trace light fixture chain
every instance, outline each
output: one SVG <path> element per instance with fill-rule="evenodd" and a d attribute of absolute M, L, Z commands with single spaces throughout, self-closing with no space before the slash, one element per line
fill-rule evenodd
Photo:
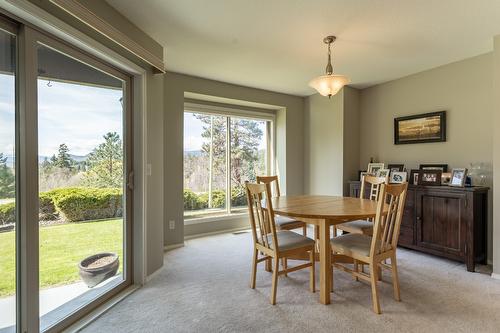
<path fill-rule="evenodd" d="M 333 73 L 333 67 L 331 61 L 331 42 L 328 42 L 328 62 L 326 68 L 326 74 L 328 75 L 332 75 Z"/>

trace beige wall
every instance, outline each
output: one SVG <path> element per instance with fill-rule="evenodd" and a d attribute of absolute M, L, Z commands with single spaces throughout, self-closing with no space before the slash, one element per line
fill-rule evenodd
<path fill-rule="evenodd" d="M 311 194 L 336 195 L 348 195 L 348 180 L 355 179 L 358 171 L 359 159 L 359 90 L 349 87 L 344 87 L 340 92 L 330 98 L 315 94 L 305 98 L 304 119 L 304 152 L 305 156 L 304 165 L 305 192 Z"/>
<path fill-rule="evenodd" d="M 343 171 L 343 126 L 344 118 L 343 113 L 344 89 L 330 99 L 326 97 L 316 94 L 310 96 L 305 99 L 304 118 L 305 131 L 304 150 L 305 154 L 304 165 L 305 192 L 309 194 L 336 195 L 341 195 L 343 191 L 342 179 Z"/>
<path fill-rule="evenodd" d="M 348 180 L 357 180 L 359 176 L 360 152 L 360 90 L 349 88 L 344 90 L 344 116 L 343 139 L 343 193 L 345 196 L 349 195 L 349 187 Z"/>
<path fill-rule="evenodd" d="M 277 126 L 276 153 L 282 189 L 288 194 L 303 194 L 303 98 L 294 96 L 245 87 L 174 73 L 166 73 L 164 82 L 165 116 L 164 114 L 165 170 L 164 184 L 165 192 L 165 217 L 164 240 L 165 245 L 183 244 L 185 234 L 203 233 L 245 225 L 246 221 L 239 218 L 218 223 L 204 223 L 197 226 L 191 225 L 184 227 L 183 218 L 183 118 L 185 93 L 196 94 L 259 104 L 281 108 L 277 113 Z M 176 228 L 172 230 L 168 228 L 170 220 L 175 221 Z"/>
<path fill-rule="evenodd" d="M 494 89 L 493 94 L 493 117 L 491 126 L 494 130 L 493 133 L 493 173 L 494 177 L 493 182 L 494 186 L 493 199 L 493 218 L 493 267 L 494 277 L 500 278 L 500 129 L 500 63 L 500 36 L 496 36 L 494 40 L 493 65 L 493 85 Z"/>
<path fill-rule="evenodd" d="M 365 169 L 371 156 L 384 163 L 405 163 L 408 168 L 418 168 L 419 163 L 447 163 L 450 168 L 459 167 L 469 167 L 470 163 L 483 162 L 491 167 L 493 154 L 492 146 L 493 132 L 492 128 L 493 110 L 492 102 L 493 96 L 492 53 L 490 53 L 433 69 L 366 89 L 361 91 L 360 125 L 360 168 Z M 433 143 L 402 145 L 393 145 L 393 119 L 396 117 L 441 110 L 447 110 L 447 141 L 442 143 Z M 492 226 L 490 218 L 489 229 L 489 258 L 491 259 L 492 240 L 491 235 Z M 487 184 L 491 186 L 491 174 Z"/>

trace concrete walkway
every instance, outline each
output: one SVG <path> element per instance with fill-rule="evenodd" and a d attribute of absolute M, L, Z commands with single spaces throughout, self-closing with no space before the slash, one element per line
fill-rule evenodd
<path fill-rule="evenodd" d="M 85 293 L 89 289 L 82 281 L 77 283 L 61 286 L 43 290 L 40 293 L 40 313 L 42 316 L 55 309 L 65 303 Z M 16 303 L 15 296 L 10 296 L 8 297 L 0 298 L 0 330 L 7 327 L 12 326 L 15 322 L 15 317 Z"/>

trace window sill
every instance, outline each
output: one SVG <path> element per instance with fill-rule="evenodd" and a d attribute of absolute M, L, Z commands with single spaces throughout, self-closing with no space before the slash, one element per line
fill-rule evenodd
<path fill-rule="evenodd" d="M 247 216 L 247 212 L 237 212 L 239 213 L 223 214 L 214 216 L 196 217 L 190 217 L 188 218 L 184 217 L 184 225 L 189 225 L 219 221 L 225 220 L 236 219 L 241 218 Z"/>

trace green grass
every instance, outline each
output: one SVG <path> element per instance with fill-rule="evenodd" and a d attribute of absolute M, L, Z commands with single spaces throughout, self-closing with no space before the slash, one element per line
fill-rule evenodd
<path fill-rule="evenodd" d="M 86 257 L 101 252 L 113 252 L 118 253 L 120 260 L 120 272 L 123 262 L 123 232 L 123 222 L 121 218 L 112 220 L 84 222 L 44 227 L 40 227 L 40 287 L 44 288 L 71 283 L 81 280 L 78 273 L 78 263 Z M 12 232 L 0 233 L 0 297 L 11 295 L 15 293 L 15 234 Z"/>

